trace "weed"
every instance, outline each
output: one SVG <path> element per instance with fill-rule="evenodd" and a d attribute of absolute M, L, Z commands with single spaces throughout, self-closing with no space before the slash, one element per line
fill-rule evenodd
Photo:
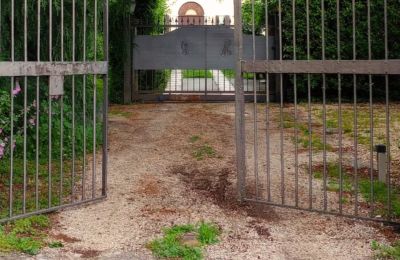
<path fill-rule="evenodd" d="M 198 232 L 198 239 L 201 243 L 203 245 L 213 244 L 218 243 L 219 228 L 213 224 L 203 222 L 199 225 Z"/>
<path fill-rule="evenodd" d="M 204 144 L 203 146 L 197 147 L 193 153 L 193 155 L 198 161 L 203 160 L 206 158 L 212 158 L 216 157 L 216 152 L 214 148 L 207 144 Z"/>
<path fill-rule="evenodd" d="M 203 259 L 202 247 L 211 244 L 217 243 L 218 241 L 219 229 L 213 224 L 202 222 L 196 226 L 190 225 L 177 225 L 163 230 L 164 236 L 163 238 L 151 241 L 148 245 L 149 248 L 153 253 L 156 257 L 165 258 L 180 258 L 184 259 L 191 260 Z M 192 232 L 197 234 L 197 238 L 200 246 L 191 246 L 182 244 L 181 240 L 182 236 L 188 233 L 192 233 Z"/>
<path fill-rule="evenodd" d="M 349 201 L 348 198 L 344 197 L 343 196 L 341 200 L 342 204 L 346 204 L 350 202 Z"/>
<path fill-rule="evenodd" d="M 387 245 L 381 244 L 376 241 L 372 241 L 371 245 L 371 249 L 375 251 L 375 258 L 378 259 L 400 259 L 400 241 L 396 241 L 393 245 Z"/>
<path fill-rule="evenodd" d="M 57 241 L 55 241 L 48 244 L 49 249 L 50 248 L 61 248 L 65 246 L 61 243 L 63 242 Z"/>
<path fill-rule="evenodd" d="M 375 208 L 380 212 L 375 212 L 384 215 L 388 215 L 388 213 L 385 205 L 387 205 L 388 201 L 389 190 L 386 184 L 378 181 L 374 181 L 372 187 L 370 179 L 366 177 L 359 176 L 359 180 L 358 185 L 360 193 L 367 202 L 371 202 L 371 188 L 372 188 L 373 192 L 373 201 L 377 207 Z M 333 192 L 340 192 L 340 186 L 339 182 L 340 178 L 340 165 L 336 162 L 329 162 L 327 165 L 326 172 L 328 181 L 327 186 L 327 190 Z M 391 189 L 390 193 L 391 197 L 391 214 L 399 218 L 400 214 L 400 199 L 397 195 L 399 191 L 396 189 Z M 352 177 L 351 173 L 346 172 L 346 170 L 342 168 L 342 188 L 343 192 L 352 192 L 354 183 Z M 313 171 L 313 175 L 315 179 L 322 179 L 324 175 L 323 169 L 318 168 L 318 169 Z"/>
<path fill-rule="evenodd" d="M 387 205 L 388 201 L 389 190 L 386 184 L 382 182 L 376 181 L 374 181 L 372 186 L 373 192 L 373 201 L 374 203 L 378 203 L 383 205 Z M 400 200 L 398 196 L 396 195 L 396 191 L 392 189 L 390 190 L 391 200 L 391 211 L 390 213 L 399 218 L 400 214 Z M 371 202 L 371 184 L 370 180 L 361 180 L 359 184 L 361 194 L 362 194 L 365 199 L 369 202 Z M 385 211 L 382 213 L 387 214 Z"/>
<path fill-rule="evenodd" d="M 194 231 L 195 229 L 196 228 L 192 225 L 178 225 L 170 228 L 165 229 L 164 232 L 167 236 L 177 236 Z"/>
<path fill-rule="evenodd" d="M 45 228 L 48 227 L 50 223 L 48 218 L 46 216 L 40 215 L 38 216 L 33 216 L 29 218 L 22 219 L 15 221 L 14 226 L 12 232 L 14 234 L 30 234 L 34 235 L 37 229 L 41 228 Z"/>
<path fill-rule="evenodd" d="M 194 135 L 190 137 L 189 141 L 190 143 L 194 143 L 200 140 L 201 138 L 201 137 L 197 135 Z"/>
<path fill-rule="evenodd" d="M 19 220 L 16 221 L 7 225 L 7 233 L 4 228 L 0 226 L 0 252 L 9 252 L 16 251 L 28 254 L 33 255 L 37 254 L 41 248 L 45 245 L 44 241 L 46 237 L 45 232 L 44 234 L 43 229 L 48 227 L 50 224 L 48 217 L 44 216 L 32 216 L 32 217 Z"/>
<path fill-rule="evenodd" d="M 109 112 L 110 116 L 111 115 L 119 116 L 127 118 L 131 116 L 133 114 L 131 113 L 126 111 L 118 110 L 111 109 Z"/>

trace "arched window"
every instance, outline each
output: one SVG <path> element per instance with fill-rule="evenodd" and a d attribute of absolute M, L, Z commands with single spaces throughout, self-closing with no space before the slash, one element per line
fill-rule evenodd
<path fill-rule="evenodd" d="M 195 2 L 187 2 L 183 4 L 179 10 L 179 24 L 184 25 L 203 25 L 204 23 L 204 10 L 201 5 Z"/>

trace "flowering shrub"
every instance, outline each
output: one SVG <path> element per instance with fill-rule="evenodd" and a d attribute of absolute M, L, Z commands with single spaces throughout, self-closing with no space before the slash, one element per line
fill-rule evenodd
<path fill-rule="evenodd" d="M 14 102 L 13 117 L 13 140 L 11 140 L 11 98 L 10 91 L 6 88 L 2 87 L 0 90 L 0 160 L 5 158 L 10 153 L 12 148 L 14 150 L 16 146 L 19 141 L 23 140 L 24 118 L 23 95 L 20 85 L 18 80 L 15 80 L 12 92 L 12 97 Z M 36 102 L 35 100 L 26 108 L 27 117 L 29 120 L 27 123 L 27 128 L 32 128 L 36 124 L 34 116 L 34 112 L 32 108 L 36 107 Z"/>

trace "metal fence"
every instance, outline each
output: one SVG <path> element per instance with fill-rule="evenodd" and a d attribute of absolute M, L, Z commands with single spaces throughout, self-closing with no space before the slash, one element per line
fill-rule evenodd
<path fill-rule="evenodd" d="M 242 58 L 243 34 L 242 22 L 235 27 L 235 47 L 239 54 L 236 63 L 236 130 L 238 185 L 239 200 L 373 220 L 398 222 L 400 215 L 399 174 L 400 170 L 399 129 L 399 95 L 400 53 L 395 39 L 399 37 L 397 29 L 399 4 L 392 1 L 308 1 L 283 0 L 275 1 L 247 1 L 251 8 L 253 47 L 258 27 L 262 26 L 268 36 L 270 29 L 268 23 L 260 25 L 254 21 L 268 21 L 277 14 L 278 60 L 271 60 L 269 56 L 264 60 Z M 266 73 L 266 103 L 259 103 L 255 98 L 253 104 L 245 104 L 242 76 L 246 73 Z M 272 76 L 278 76 L 278 102 L 271 102 L 268 95 L 272 88 L 268 79 Z M 242 21 L 242 0 L 235 0 L 235 18 Z M 258 17 L 260 4 L 264 14 Z M 254 87 L 254 96 L 258 94 Z M 267 40 L 265 48 L 269 48 Z M 246 110 L 249 115 L 245 117 Z"/>
<path fill-rule="evenodd" d="M 107 193 L 107 117 L 108 95 L 108 0 L 78 1 L 54 1 L 0 0 L 0 168 L 0 223 L 30 215 L 48 212 L 71 206 L 92 202 L 105 198 Z"/>

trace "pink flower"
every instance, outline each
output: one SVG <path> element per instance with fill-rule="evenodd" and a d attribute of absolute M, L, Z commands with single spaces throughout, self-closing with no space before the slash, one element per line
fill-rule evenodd
<path fill-rule="evenodd" d="M 4 143 L 0 143 L 0 147 L 5 148 L 6 144 Z"/>
<path fill-rule="evenodd" d="M 4 152 L 4 147 L 0 146 L 0 159 L 3 158 L 5 151 Z"/>
<path fill-rule="evenodd" d="M 36 122 L 34 118 L 30 118 L 32 119 L 29 119 L 29 124 L 33 126 L 35 126 Z"/>
<path fill-rule="evenodd" d="M 58 95 L 52 95 L 51 98 L 53 100 L 57 100 L 61 97 Z"/>
<path fill-rule="evenodd" d="M 21 88 L 19 84 L 19 83 L 18 79 L 15 84 L 15 87 L 12 92 L 14 96 L 16 96 L 21 92 Z"/>

